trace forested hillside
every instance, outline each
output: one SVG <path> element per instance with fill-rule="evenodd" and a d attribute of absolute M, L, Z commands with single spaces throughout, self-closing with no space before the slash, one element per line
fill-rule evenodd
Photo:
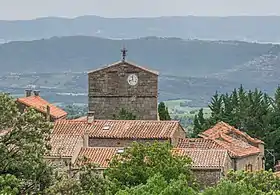
<path fill-rule="evenodd" d="M 125 45 L 128 50 L 128 60 L 143 66 L 160 72 L 159 83 L 159 100 L 178 99 L 189 99 L 193 101 L 190 105 L 195 106 L 207 105 L 210 97 L 216 90 L 224 93 L 242 84 L 251 89 L 257 87 L 265 90 L 270 93 L 277 87 L 280 74 L 279 56 L 280 50 L 279 45 L 250 43 L 234 41 L 214 41 L 186 40 L 175 38 L 164 38 L 150 37 L 120 41 L 93 37 L 77 36 L 73 37 L 52 38 L 43 40 L 13 42 L 0 45 L 0 58 L 1 76 L 0 90 L 10 92 L 14 94 L 22 94 L 24 89 L 28 86 L 33 86 L 41 89 L 43 95 L 52 101 L 59 102 L 68 102 L 87 103 L 87 71 L 101 67 L 121 59 L 120 49 Z M 69 92 L 80 95 L 69 96 Z M 67 99 L 64 94 L 68 94 Z"/>

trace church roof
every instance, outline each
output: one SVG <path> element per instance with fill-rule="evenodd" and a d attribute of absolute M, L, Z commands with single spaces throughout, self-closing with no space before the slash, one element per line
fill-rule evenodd
<path fill-rule="evenodd" d="M 88 74 L 94 73 L 99 71 L 103 70 L 116 66 L 124 64 L 127 65 L 133 66 L 143 70 L 144 71 L 148 72 L 155 75 L 159 75 L 160 74 L 156 71 L 148 69 L 144 67 L 138 65 L 132 62 L 124 61 L 120 61 L 116 62 L 112 64 L 107 65 L 104 67 L 99 68 L 94 70 L 89 71 Z"/>

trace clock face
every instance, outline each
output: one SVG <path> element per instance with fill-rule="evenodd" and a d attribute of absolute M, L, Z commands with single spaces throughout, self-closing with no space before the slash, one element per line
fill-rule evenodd
<path fill-rule="evenodd" d="M 138 83 L 138 79 L 137 75 L 133 74 L 130 74 L 127 79 L 128 84 L 134 86 Z"/>

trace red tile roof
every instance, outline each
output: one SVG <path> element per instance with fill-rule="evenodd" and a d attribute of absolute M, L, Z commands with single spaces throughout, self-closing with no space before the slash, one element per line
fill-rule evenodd
<path fill-rule="evenodd" d="M 214 140 L 201 138 L 186 138 L 184 139 L 179 139 L 178 143 L 177 148 L 185 148 L 192 149 L 190 148 L 197 149 L 223 149 L 223 147 L 216 143 Z"/>
<path fill-rule="evenodd" d="M 83 159 L 84 157 L 87 158 L 86 164 L 87 163 L 93 163 L 98 165 L 100 169 L 101 168 L 107 168 L 109 164 L 109 163 L 112 159 L 117 153 L 118 152 L 118 148 L 108 147 L 90 147 L 86 148 L 82 148 L 79 153 L 77 160 L 76 160 L 75 164 L 79 164 L 80 162 L 79 160 Z"/>
<path fill-rule="evenodd" d="M 91 127 L 91 125 L 86 123 L 87 122 L 82 121 L 68 120 L 57 120 L 59 121 L 55 121 L 53 129 L 52 134 L 69 135 L 76 135 L 80 136 L 84 135 L 84 134 L 87 129 L 87 128 Z"/>
<path fill-rule="evenodd" d="M 101 70 L 107 69 L 112 67 L 117 66 L 124 64 L 136 67 L 143 70 L 147 72 L 149 72 L 156 75 L 158 75 L 160 74 L 156 71 L 151 70 L 138 65 L 132 62 L 126 62 L 128 61 L 122 62 L 124 61 L 119 61 L 115 63 L 114 63 L 98 69 L 93 70 L 88 72 L 89 74 L 92 73 L 97 72 Z"/>
<path fill-rule="evenodd" d="M 174 154 L 176 154 L 180 156 L 187 156 L 191 158 L 193 162 L 192 168 L 218 168 L 225 167 L 229 158 L 227 150 L 223 150 L 213 149 L 214 150 L 209 149 L 205 150 L 197 149 L 189 149 L 175 148 L 177 149 L 173 149 Z"/>
<path fill-rule="evenodd" d="M 234 138 L 224 134 L 220 134 L 220 137 L 216 139 L 215 138 L 215 142 L 227 149 L 231 155 L 231 156 L 236 157 L 242 157 L 256 154 L 260 153 L 260 149 L 254 146 L 253 146 L 247 142 Z"/>
<path fill-rule="evenodd" d="M 71 157 L 74 155 L 75 151 L 80 149 L 82 146 L 82 138 L 81 136 L 73 135 L 64 135 L 52 134 L 51 136 L 50 143 L 51 147 L 52 147 L 50 152 L 51 153 L 46 156 L 59 157 Z"/>
<path fill-rule="evenodd" d="M 177 148 L 183 148 L 191 150 L 192 149 L 196 150 L 199 149 L 203 150 L 214 149 L 218 149 L 227 150 L 232 157 L 242 157 L 250 155 L 252 155 L 260 153 L 260 149 L 256 147 L 251 145 L 248 143 L 238 139 L 229 136 L 224 134 L 220 134 L 220 137 L 215 138 L 206 138 L 184 139 L 180 139 L 178 143 Z"/>
<path fill-rule="evenodd" d="M 39 96 L 28 96 L 30 97 L 26 97 L 18 98 L 17 100 L 18 102 L 25 105 L 29 107 L 31 107 L 43 113 L 47 113 L 47 106 L 51 107 L 50 108 L 50 113 L 51 117 L 55 118 L 56 119 L 66 116 L 67 114 L 65 111 L 59 108 L 52 104 L 51 104 Z"/>
<path fill-rule="evenodd" d="M 151 120 L 153 121 L 145 120 L 96 120 L 92 123 L 88 123 L 84 121 L 61 120 L 55 122 L 54 128 L 53 132 L 61 134 L 75 134 L 81 135 L 85 130 L 89 135 L 89 137 L 94 138 L 108 138 L 131 139 L 169 139 L 173 137 L 173 135 L 180 125 L 178 121 L 163 121 Z"/>
<path fill-rule="evenodd" d="M 247 134 L 224 122 L 219 122 L 213 127 L 207 130 L 202 133 L 202 136 L 205 136 L 209 138 L 218 138 L 220 133 L 228 135 L 230 135 L 234 134 L 242 137 L 248 141 L 255 144 L 262 143 L 263 143 L 261 140 L 255 139 L 251 137 Z"/>
<path fill-rule="evenodd" d="M 255 139 L 251 137 L 245 133 L 223 122 L 218 122 L 214 127 L 203 132 L 200 136 L 204 138 L 205 139 L 209 140 L 209 139 L 214 141 L 225 149 L 229 151 L 230 155 L 233 157 L 242 157 L 246 156 L 253 155 L 260 153 L 260 149 L 256 146 L 256 144 L 263 143 L 261 140 Z"/>

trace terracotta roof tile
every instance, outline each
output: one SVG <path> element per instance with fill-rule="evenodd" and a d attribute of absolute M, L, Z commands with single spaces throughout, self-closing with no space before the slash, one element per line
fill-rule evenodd
<path fill-rule="evenodd" d="M 242 157 L 252 155 L 259 153 L 260 153 L 260 149 L 256 146 L 258 145 L 256 144 L 263 143 L 261 140 L 255 139 L 251 137 L 245 133 L 233 127 L 228 124 L 223 122 L 218 122 L 214 127 L 203 132 L 200 136 L 204 138 L 205 139 L 209 139 L 213 140 L 218 144 L 229 151 L 230 155 L 233 157 Z"/>
<path fill-rule="evenodd" d="M 220 132 L 221 133 L 229 135 L 230 134 L 234 134 L 239 135 L 244 138 L 248 141 L 256 144 L 260 143 L 264 143 L 262 141 L 251 137 L 247 134 L 224 122 L 219 122 L 213 127 L 203 132 L 202 135 L 207 137 L 212 138 L 219 137 Z"/>
<path fill-rule="evenodd" d="M 118 148 L 108 147 L 90 147 L 86 148 L 82 148 L 79 153 L 78 157 L 75 163 L 75 164 L 79 164 L 79 160 L 83 158 L 84 157 L 86 157 L 88 161 L 86 162 L 89 163 L 93 163 L 98 165 L 100 169 L 101 168 L 107 168 L 109 164 L 109 163 L 112 159 L 117 153 L 118 152 Z"/>
<path fill-rule="evenodd" d="M 229 157 L 228 154 L 227 150 L 210 149 L 206 150 L 196 149 L 189 149 L 175 148 L 177 149 L 173 149 L 174 153 L 180 156 L 187 156 L 191 158 L 193 162 L 193 168 L 216 168 L 223 167 L 226 165 L 228 157 Z"/>
<path fill-rule="evenodd" d="M 98 69 L 93 70 L 88 72 L 89 74 L 92 73 L 102 70 L 112 67 L 124 64 L 133 66 L 143 70 L 151 73 L 157 75 L 158 75 L 160 74 L 156 71 L 151 70 L 138 65 L 132 62 L 126 62 L 128 61 L 122 62 L 124 61 L 119 61 L 115 63 L 114 63 Z"/>
<path fill-rule="evenodd" d="M 238 139 L 233 138 L 224 134 L 221 134 L 219 138 L 215 139 L 215 142 L 222 146 L 229 151 L 230 155 L 234 157 L 242 157 L 256 154 L 260 153 L 260 149 L 256 147 L 251 145 L 248 143 Z"/>
<path fill-rule="evenodd" d="M 28 96 L 30 97 L 26 97 L 18 98 L 17 100 L 18 102 L 25 105 L 29 107 L 31 107 L 39 111 L 39 112 L 46 113 L 47 111 L 47 107 L 49 104 L 50 108 L 50 115 L 53 117 L 57 119 L 63 117 L 67 115 L 67 113 L 63 110 L 59 108 L 52 104 L 51 104 L 39 96 Z"/>
<path fill-rule="evenodd" d="M 81 121 L 67 120 L 57 120 L 59 121 L 55 121 L 53 129 L 52 134 L 71 135 L 75 135 L 82 136 L 86 130 L 86 129 L 90 127 L 90 125 L 85 122 Z"/>
<path fill-rule="evenodd" d="M 50 143 L 51 147 L 52 147 L 49 155 L 47 156 L 58 157 L 72 157 L 75 151 L 79 149 L 79 145 L 82 146 L 81 140 L 82 142 L 82 137 L 73 135 L 62 135 L 52 134 L 51 136 Z"/>
<path fill-rule="evenodd" d="M 180 125 L 178 121 L 159 121 L 155 120 L 151 121 L 147 120 L 96 120 L 92 123 L 88 123 L 84 121 L 61 120 L 56 122 L 55 123 L 53 132 L 61 134 L 75 134 L 81 135 L 85 130 L 89 135 L 90 137 L 95 138 L 108 138 L 131 139 L 167 139 L 172 138 L 174 132 L 178 129 Z"/>
<path fill-rule="evenodd" d="M 184 139 L 179 139 L 178 143 L 177 148 L 187 148 L 192 149 L 190 148 L 197 149 L 223 149 L 223 147 L 216 143 L 214 140 L 201 138 L 186 138 Z"/>

